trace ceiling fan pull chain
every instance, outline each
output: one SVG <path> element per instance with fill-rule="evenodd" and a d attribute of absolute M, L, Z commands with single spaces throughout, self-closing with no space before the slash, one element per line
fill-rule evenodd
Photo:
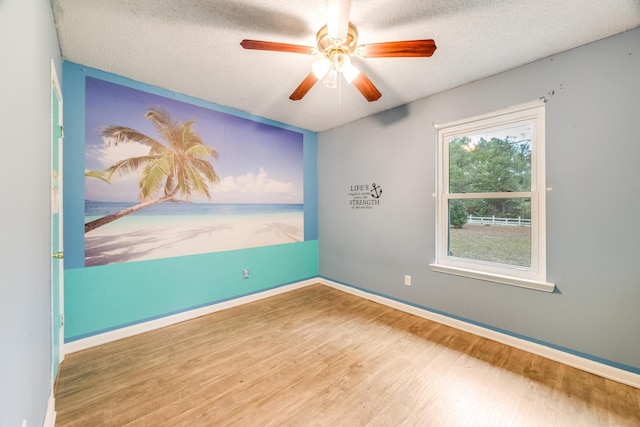
<path fill-rule="evenodd" d="M 341 107 L 341 102 L 342 82 L 342 77 L 341 79 L 339 75 L 338 78 L 338 85 L 336 93 L 337 93 L 336 102 L 336 111 L 339 111 Z"/>

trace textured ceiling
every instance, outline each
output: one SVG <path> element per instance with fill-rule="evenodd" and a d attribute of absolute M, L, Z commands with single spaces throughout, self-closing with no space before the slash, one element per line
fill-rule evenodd
<path fill-rule="evenodd" d="M 315 46 L 315 34 L 325 22 L 325 4 L 322 0 L 139 0 L 52 0 L 63 58 L 78 63 L 309 130 L 321 131 L 575 47 L 640 26 L 640 0 L 406 0 L 352 0 L 350 20 L 358 27 L 360 43 L 433 38 L 438 47 L 432 58 L 388 58 L 354 59 L 354 63 L 369 77 L 382 93 L 382 99 L 368 103 L 356 89 L 343 82 L 339 89 L 329 89 L 318 82 L 302 101 L 292 101 L 287 98 L 308 73 L 314 57 L 300 54 L 243 50 L 239 43 L 245 38 Z"/>

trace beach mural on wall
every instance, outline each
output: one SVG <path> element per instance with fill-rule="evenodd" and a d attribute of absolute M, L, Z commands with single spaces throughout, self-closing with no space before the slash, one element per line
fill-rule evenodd
<path fill-rule="evenodd" d="M 299 242 L 304 240 L 303 187 L 303 137 L 300 133 L 86 76 L 85 231 L 85 267 Z"/>

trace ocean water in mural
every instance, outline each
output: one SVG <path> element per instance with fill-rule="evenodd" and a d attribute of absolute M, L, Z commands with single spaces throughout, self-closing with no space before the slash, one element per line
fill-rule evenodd
<path fill-rule="evenodd" d="M 300 133 L 103 81 L 86 77 L 85 265 L 93 266 L 299 242 L 304 240 L 303 171 L 303 139 Z"/>

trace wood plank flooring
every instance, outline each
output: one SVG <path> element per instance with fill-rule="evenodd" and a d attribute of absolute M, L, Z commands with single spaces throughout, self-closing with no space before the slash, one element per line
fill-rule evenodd
<path fill-rule="evenodd" d="M 640 426 L 640 389 L 626 386 L 516 349 L 374 303 L 320 284 L 308 287 L 69 355 L 62 364 L 56 391 L 57 426 L 490 426 Z"/>

